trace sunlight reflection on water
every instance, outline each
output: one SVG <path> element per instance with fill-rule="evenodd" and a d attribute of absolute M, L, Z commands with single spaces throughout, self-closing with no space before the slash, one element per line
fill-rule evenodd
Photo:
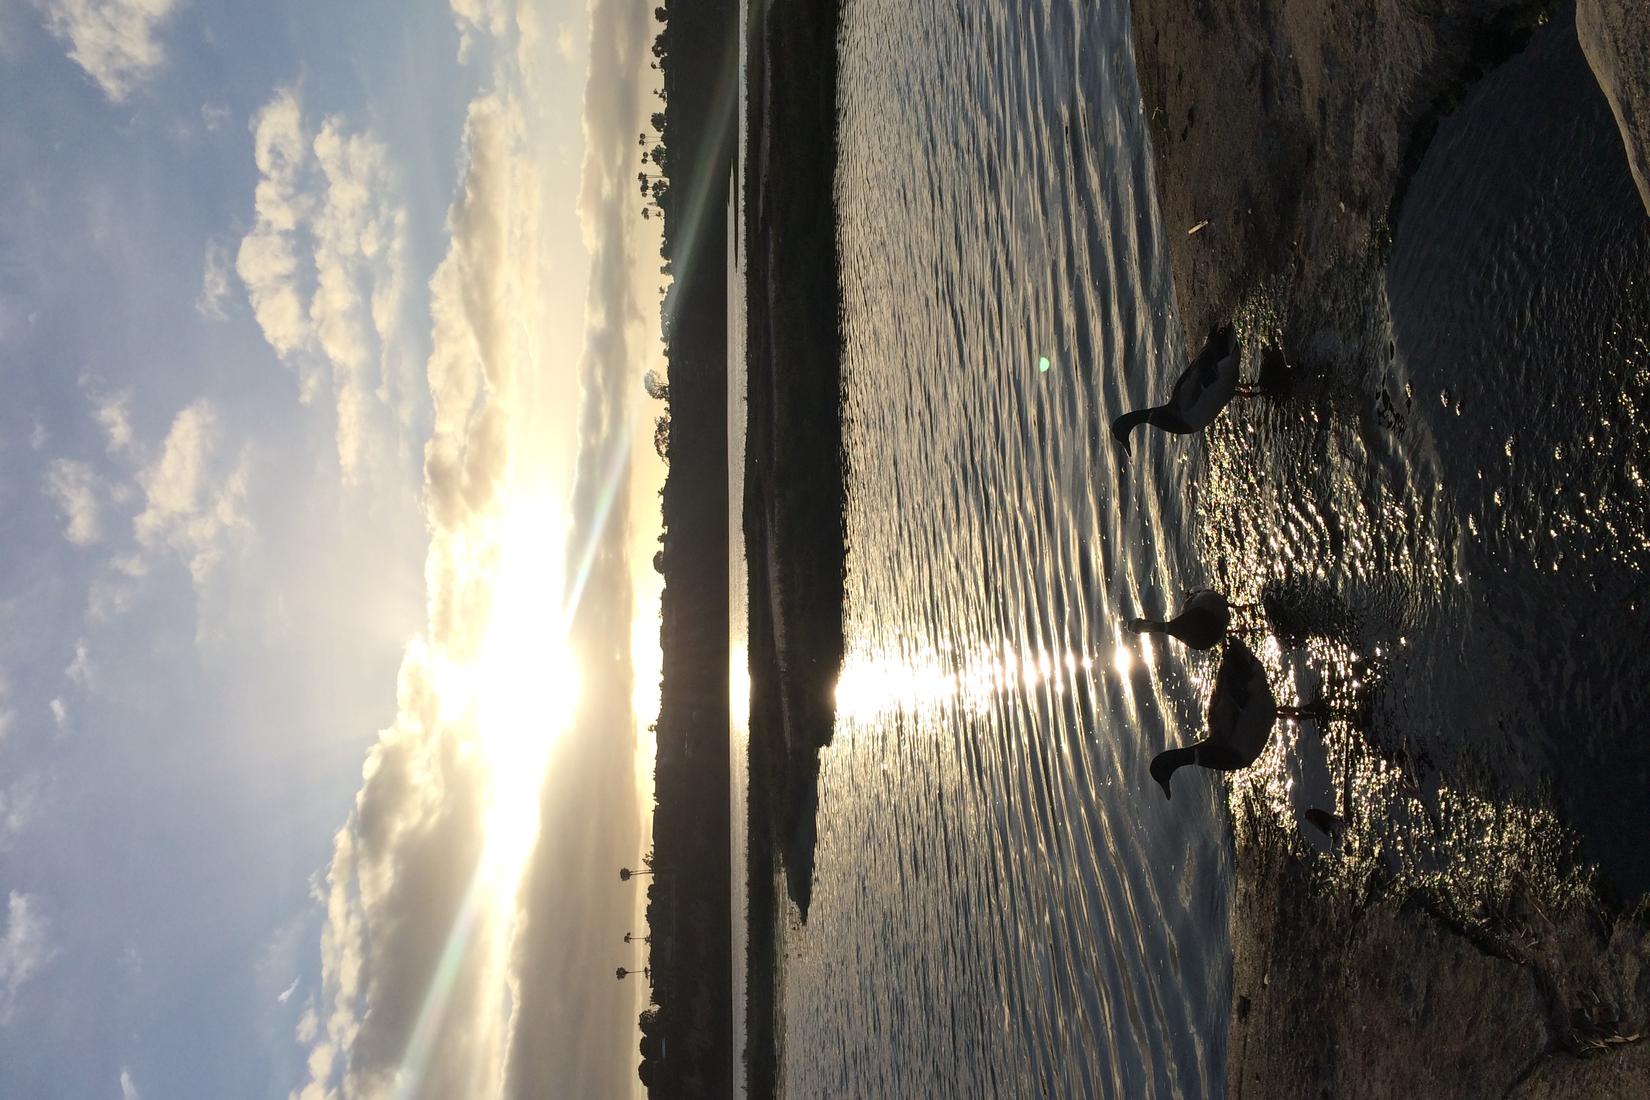
<path fill-rule="evenodd" d="M 1145 771 L 1149 758 L 1200 718 L 1183 656 L 1123 633 L 1114 602 L 1177 592 L 1188 570 L 1175 522 L 1181 503 L 1154 490 L 1176 466 L 1153 441 L 1120 469 L 1105 427 L 1123 399 L 1160 392 L 1159 362 L 1171 336 L 1124 10 L 1021 9 L 1016 5 L 938 6 L 869 2 L 845 11 L 841 159 L 849 562 L 846 643 L 834 744 L 822 755 L 815 890 L 808 925 L 789 937 L 785 998 L 787 1094 L 798 1096 L 1160 1096 L 1209 1094 L 1222 1073 L 1225 925 L 1230 866 L 1213 799 L 1190 796 L 1168 813 Z"/>

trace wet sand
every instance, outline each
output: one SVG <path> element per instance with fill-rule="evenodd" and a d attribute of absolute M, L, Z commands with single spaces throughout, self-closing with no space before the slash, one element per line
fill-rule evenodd
<path fill-rule="evenodd" d="M 1240 799 L 1234 822 L 1239 886 L 1231 920 L 1234 957 L 1227 1086 L 1230 1096 L 1650 1096 L 1650 946 L 1643 904 L 1621 900 L 1561 855 L 1548 870 L 1579 886 L 1555 892 L 1541 873 L 1505 876 L 1474 897 L 1426 887 L 1391 866 L 1389 853 L 1358 850 L 1357 827 L 1329 851 Z M 1136 56 L 1179 309 L 1189 346 L 1227 318 L 1259 324 L 1308 377 L 1322 364 L 1356 362 L 1378 375 L 1391 353 L 1380 320 L 1386 316 L 1386 262 L 1409 182 L 1438 124 L 1479 77 L 1522 47 L 1532 30 L 1549 18 L 1574 18 L 1568 4 L 1451 0 L 1424 4 L 1252 1 L 1223 6 L 1184 0 L 1134 0 Z M 1618 39 L 1588 52 L 1629 144 L 1629 161 L 1644 188 L 1631 140 L 1649 74 L 1633 69 L 1637 41 Z"/>

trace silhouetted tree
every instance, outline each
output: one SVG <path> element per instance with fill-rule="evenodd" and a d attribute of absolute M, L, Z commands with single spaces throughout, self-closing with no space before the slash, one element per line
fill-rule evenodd
<path fill-rule="evenodd" d="M 668 412 L 656 418 L 654 434 L 654 447 L 660 458 L 668 461 L 670 441 L 670 418 Z"/>

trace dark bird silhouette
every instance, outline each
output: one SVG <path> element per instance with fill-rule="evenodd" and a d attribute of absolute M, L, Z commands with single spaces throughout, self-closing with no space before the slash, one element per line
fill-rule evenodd
<path fill-rule="evenodd" d="M 1318 807 L 1310 807 L 1302 812 L 1302 817 L 1328 837 L 1335 840 L 1346 830 L 1347 824 L 1345 820 L 1338 815 Z"/>
<path fill-rule="evenodd" d="M 1207 737 L 1197 743 L 1161 753 L 1151 762 L 1150 773 L 1162 788 L 1167 798 L 1171 798 L 1170 779 L 1176 769 L 1191 764 L 1218 771 L 1238 771 L 1251 765 L 1263 751 L 1278 717 L 1324 719 L 1322 708 L 1278 706 L 1261 662 L 1241 640 L 1229 639 L 1226 644 L 1206 710 Z"/>
<path fill-rule="evenodd" d="M 1127 412 L 1115 419 L 1111 428 L 1114 438 L 1126 455 L 1131 452 L 1130 434 L 1134 428 L 1146 423 L 1165 431 L 1181 434 L 1195 433 L 1207 427 L 1236 395 L 1250 396 L 1256 391 L 1253 385 L 1239 384 L 1241 354 L 1234 327 L 1229 324 L 1213 332 L 1202 350 L 1183 371 L 1166 403 L 1160 406 Z"/>
<path fill-rule="evenodd" d="M 1208 650 L 1218 644 L 1225 636 L 1231 620 L 1231 609 L 1224 595 L 1206 588 L 1195 592 L 1188 597 L 1179 614 L 1166 622 L 1144 618 L 1131 618 L 1124 623 L 1127 629 L 1135 634 L 1150 633 L 1166 634 L 1195 649 Z"/>

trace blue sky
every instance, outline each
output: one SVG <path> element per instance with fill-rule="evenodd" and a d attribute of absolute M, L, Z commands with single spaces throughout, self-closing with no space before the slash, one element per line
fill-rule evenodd
<path fill-rule="evenodd" d="M 0 0 L 0 591 L 0 1095 L 48 1098 L 569 1094 L 633 1077 L 634 988 L 613 989 L 611 964 L 570 970 L 626 929 L 635 897 L 609 888 L 610 870 L 639 844 L 634 727 L 631 699 L 630 625 L 657 582 L 632 576 L 630 502 L 653 497 L 629 462 L 640 377 L 657 351 L 645 319 L 650 251 L 625 176 L 643 119 L 650 8 L 640 4 L 389 3 L 218 4 L 203 0 Z M 514 1055 L 527 1029 L 552 1026 L 528 1071 Z M 582 562 L 593 562 L 577 608 L 562 596 Z M 618 660 L 587 660 L 570 641 L 617 652 Z"/>

